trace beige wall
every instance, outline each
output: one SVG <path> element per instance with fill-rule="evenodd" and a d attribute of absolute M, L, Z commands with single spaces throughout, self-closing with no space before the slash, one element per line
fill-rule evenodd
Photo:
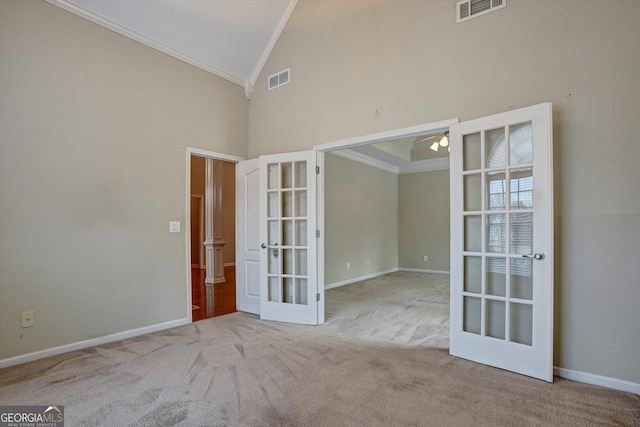
<path fill-rule="evenodd" d="M 325 286 L 363 276 L 397 268 L 398 239 L 397 228 L 398 184 L 397 175 L 359 163 L 328 153 L 325 157 Z M 351 268 L 347 270 L 347 262 L 351 263 Z"/>
<path fill-rule="evenodd" d="M 450 247 L 449 216 L 449 170 L 442 170 L 398 175 L 398 262 L 400 268 L 436 270 L 437 271 L 449 271 Z M 422 259 L 425 255 L 429 257 L 427 263 Z"/>
<path fill-rule="evenodd" d="M 640 198 L 638 194 L 640 147 L 638 142 L 640 101 L 640 27 L 636 22 L 640 12 L 640 2 L 629 0 L 592 1 L 576 0 L 510 0 L 505 9 L 456 25 L 454 0 L 345 2 L 300 0 L 254 88 L 250 106 L 249 155 L 309 149 L 316 144 L 456 117 L 464 120 L 547 101 L 553 102 L 556 237 L 555 365 L 568 369 L 640 382 L 637 356 L 640 352 L 640 312 L 637 308 L 640 292 L 636 258 L 640 250 Z M 267 93 L 266 77 L 290 66 L 292 83 Z"/>
<path fill-rule="evenodd" d="M 119 35 L 43 1 L 2 1 L 0 10 L 0 359 L 141 327 L 186 318 L 185 202 L 186 146 L 190 146 L 238 156 L 246 156 L 248 109 L 242 88 Z M 35 310 L 35 328 L 20 328 L 20 312 Z M 180 220 L 183 225 L 181 234 L 169 234 L 169 220 Z"/>

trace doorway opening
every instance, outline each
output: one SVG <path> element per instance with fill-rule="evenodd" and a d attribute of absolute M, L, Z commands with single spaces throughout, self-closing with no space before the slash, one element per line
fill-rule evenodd
<path fill-rule="evenodd" d="M 325 264 L 319 267 L 323 277 L 319 285 L 325 289 L 339 288 L 326 295 L 325 316 L 330 324 L 332 318 L 342 314 L 334 311 L 342 303 L 332 304 L 333 293 L 338 292 L 346 302 L 349 291 L 341 286 L 358 283 L 366 295 L 365 285 L 378 286 L 381 279 L 392 286 L 398 283 L 416 283 L 423 280 L 436 285 L 439 299 L 444 284 L 448 284 L 449 262 L 449 187 L 448 150 L 445 142 L 440 143 L 451 125 L 458 122 L 454 119 L 313 147 L 322 154 L 324 172 L 320 179 L 323 203 L 319 228 L 324 231 L 322 241 Z M 383 303 L 375 308 L 382 314 L 388 304 Z M 387 294 L 396 305 L 399 294 Z M 448 325 L 448 311 L 441 316 Z M 356 316 L 347 308 L 344 314 Z M 434 151 L 434 142 L 440 148 Z"/>
<path fill-rule="evenodd" d="M 212 317 L 235 312 L 236 304 L 235 236 L 236 232 L 235 215 L 235 177 L 236 159 L 192 149 L 188 154 L 188 190 L 187 217 L 188 221 L 187 238 L 188 277 L 187 282 L 188 287 L 189 313 L 193 322 Z"/>

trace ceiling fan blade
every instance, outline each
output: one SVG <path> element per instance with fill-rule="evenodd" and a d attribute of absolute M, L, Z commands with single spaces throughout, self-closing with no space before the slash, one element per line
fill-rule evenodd
<path fill-rule="evenodd" d="M 434 135 L 430 136 L 418 139 L 412 142 L 414 144 L 422 142 L 438 137 L 440 135 Z"/>

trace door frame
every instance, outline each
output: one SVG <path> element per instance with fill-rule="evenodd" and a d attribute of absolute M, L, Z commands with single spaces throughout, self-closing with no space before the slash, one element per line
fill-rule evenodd
<path fill-rule="evenodd" d="M 185 236 L 185 248 L 186 256 L 185 260 L 186 270 L 186 284 L 185 288 L 186 294 L 186 316 L 189 323 L 193 322 L 192 313 L 192 305 L 191 284 L 192 280 L 191 269 L 191 235 L 190 231 L 191 227 L 191 155 L 236 163 L 246 158 L 211 151 L 187 146 L 186 148 L 185 203 L 185 210 L 184 214 L 185 222 L 184 232 Z"/>
<path fill-rule="evenodd" d="M 325 286 L 324 238 L 325 234 L 325 211 L 324 207 L 325 191 L 324 155 L 329 152 L 382 142 L 393 139 L 413 137 L 428 133 L 448 130 L 451 125 L 456 124 L 460 122 L 459 118 L 454 118 L 436 122 L 432 122 L 419 125 L 351 138 L 345 139 L 323 144 L 316 145 L 312 148 L 318 154 L 317 163 L 320 168 L 320 175 L 317 181 L 317 226 L 320 233 L 317 243 L 317 256 L 318 262 L 317 267 L 318 283 L 317 281 L 318 290 L 324 290 Z M 324 297 L 322 297 L 318 305 L 319 315 L 319 324 L 323 323 L 325 314 Z"/>

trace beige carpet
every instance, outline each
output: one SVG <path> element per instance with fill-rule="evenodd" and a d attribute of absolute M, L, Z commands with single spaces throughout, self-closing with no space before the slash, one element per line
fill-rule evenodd
<path fill-rule="evenodd" d="M 341 426 L 576 425 L 640 425 L 640 396 L 558 379 L 551 384 L 448 356 L 441 332 L 446 330 L 446 307 L 441 307 L 447 284 L 441 276 L 400 273 L 327 291 L 327 323 L 319 328 L 260 321 L 256 316 L 237 313 L 141 337 L 61 355 L 0 371 L 0 403 L 5 404 L 65 404 L 66 425 L 158 426 L 169 425 L 200 426 Z M 441 314 L 424 314 L 423 307 L 431 307 Z"/>

